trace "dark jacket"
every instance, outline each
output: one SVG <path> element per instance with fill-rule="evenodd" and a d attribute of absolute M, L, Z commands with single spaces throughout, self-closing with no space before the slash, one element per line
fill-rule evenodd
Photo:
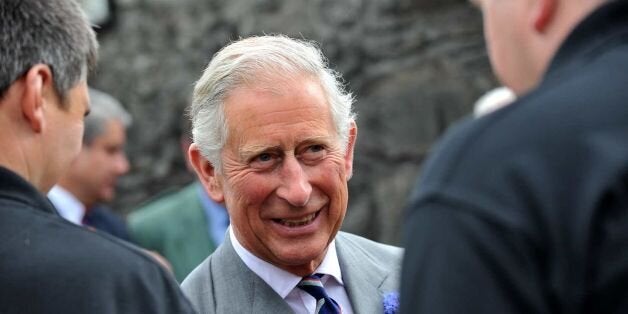
<path fill-rule="evenodd" d="M 403 266 L 401 303 L 404 313 L 628 313 L 628 1 L 609 1 L 579 24 L 560 47 L 540 85 L 514 104 L 478 120 L 464 122 L 447 134 L 427 163 L 407 213 L 406 259 Z"/>
<path fill-rule="evenodd" d="M 184 313 L 193 313 L 192 307 L 182 294 L 173 278 L 156 263 L 134 247 L 105 234 L 89 231 L 82 227 L 74 225 L 58 216 L 50 203 L 31 185 L 13 172 L 0 167 L 0 313 Z"/>
<path fill-rule="evenodd" d="M 83 224 L 94 228 L 112 235 L 118 238 L 129 242 L 133 242 L 131 240 L 126 221 L 115 213 L 108 207 L 99 203 L 98 205 L 94 206 L 87 211 L 83 219 Z"/>

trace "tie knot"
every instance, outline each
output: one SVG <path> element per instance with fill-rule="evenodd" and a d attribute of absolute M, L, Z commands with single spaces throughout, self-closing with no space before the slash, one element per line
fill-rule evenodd
<path fill-rule="evenodd" d="M 301 281 L 299 282 L 298 286 L 301 287 L 313 286 L 318 287 L 323 287 L 321 280 L 323 274 L 318 273 L 303 277 Z"/>
<path fill-rule="evenodd" d="M 325 275 L 318 273 L 303 277 L 301 281 L 299 282 L 298 287 L 309 294 L 315 298 L 317 304 L 315 313 L 325 314 L 328 313 L 334 314 L 341 313 L 340 305 L 327 294 L 321 281 L 321 277 Z"/>

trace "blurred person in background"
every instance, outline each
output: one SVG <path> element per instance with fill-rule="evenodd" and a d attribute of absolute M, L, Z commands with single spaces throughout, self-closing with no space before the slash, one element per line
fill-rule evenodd
<path fill-rule="evenodd" d="M 129 164 L 124 150 L 126 141 L 126 129 L 131 125 L 131 117 L 118 101 L 110 95 L 89 87 L 90 107 L 90 113 L 85 119 L 85 127 L 81 152 L 61 178 L 47 195 L 62 217 L 76 224 L 92 227 L 128 241 L 130 240 L 126 222 L 103 203 L 112 201 L 115 196 L 117 178 L 129 172 Z"/>
<path fill-rule="evenodd" d="M 149 250 L 157 252 L 168 260 L 178 281 L 182 280 L 223 242 L 229 223 L 229 217 L 224 206 L 212 200 L 198 180 L 178 190 L 160 195 L 130 213 L 128 217 L 129 227 L 132 241 Z M 192 141 L 191 137 L 189 120 L 186 115 L 183 123 L 184 135 L 180 135 L 180 145 L 189 171 L 193 173 L 193 169 L 187 157 L 187 152 Z"/>
<path fill-rule="evenodd" d="M 514 103 L 480 119 L 468 120 L 449 131 L 427 162 L 408 209 L 405 226 L 405 257 L 402 276 L 401 311 L 407 313 L 628 313 L 628 52 L 628 1 L 580 0 L 473 0 L 483 13 L 486 39 L 493 70 L 502 83 L 514 91 L 518 98 Z"/>
<path fill-rule="evenodd" d="M 0 4 L 0 148 L 0 293 L 0 313 L 107 313 L 193 313 L 191 306 L 182 294 L 173 278 L 159 265 L 136 248 L 114 238 L 79 227 L 60 217 L 45 195 L 70 165 L 81 149 L 84 116 L 90 111 L 87 83 L 88 70 L 96 64 L 98 44 L 91 28 L 79 6 L 72 0 L 2 0 Z"/>

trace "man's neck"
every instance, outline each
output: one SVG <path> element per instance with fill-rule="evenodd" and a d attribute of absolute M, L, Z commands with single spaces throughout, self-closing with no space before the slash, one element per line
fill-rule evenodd
<path fill-rule="evenodd" d="M 81 193 L 81 189 L 80 189 L 70 182 L 64 178 L 63 178 L 58 182 L 58 186 L 62 187 L 65 190 L 73 195 L 76 199 L 82 203 L 85 208 L 86 213 L 95 203 L 95 202 Z"/>
<path fill-rule="evenodd" d="M 25 159 L 23 160 L 15 158 L 10 158 L 10 153 L 4 150 L 0 156 L 0 166 L 5 168 L 13 172 L 21 177 L 37 188 L 38 191 L 43 194 L 47 193 L 51 186 L 45 186 L 38 178 L 37 172 L 29 166 Z M 0 147 L 8 147 L 1 144 L 0 143 Z"/>

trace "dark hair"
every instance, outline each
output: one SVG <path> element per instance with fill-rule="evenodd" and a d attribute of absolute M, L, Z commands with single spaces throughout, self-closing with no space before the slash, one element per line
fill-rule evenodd
<path fill-rule="evenodd" d="M 86 79 L 87 72 L 94 67 L 97 60 L 97 54 L 98 44 L 94 33 L 79 5 L 73 0 L 0 0 L 0 97 L 2 97 L 12 84 L 36 64 L 45 64 L 49 66 L 53 74 L 54 86 L 57 93 L 64 99 L 67 92 L 79 82 Z"/>

